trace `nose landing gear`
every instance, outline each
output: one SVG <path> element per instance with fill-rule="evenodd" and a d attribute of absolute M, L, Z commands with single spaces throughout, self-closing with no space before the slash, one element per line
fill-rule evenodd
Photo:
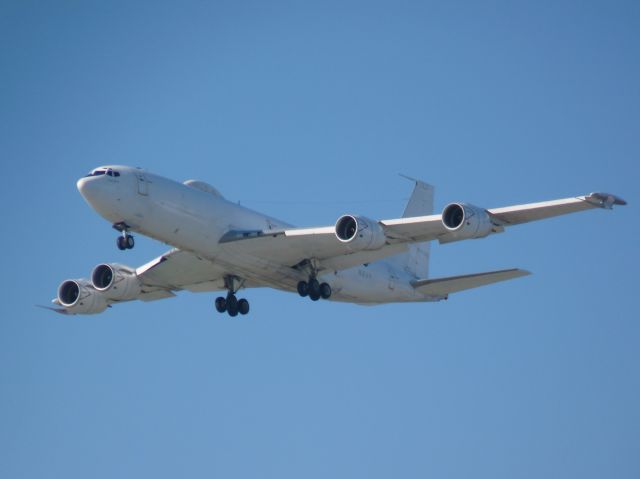
<path fill-rule="evenodd" d="M 119 250 L 131 249 L 134 247 L 135 243 L 134 238 L 132 235 L 126 234 L 125 235 L 119 236 L 117 238 L 117 246 Z"/>
<path fill-rule="evenodd" d="M 113 225 L 113 228 L 122 233 L 117 238 L 117 246 L 119 250 L 133 249 L 135 242 L 134 237 L 128 233 L 128 227 L 125 223 L 121 222 Z"/>

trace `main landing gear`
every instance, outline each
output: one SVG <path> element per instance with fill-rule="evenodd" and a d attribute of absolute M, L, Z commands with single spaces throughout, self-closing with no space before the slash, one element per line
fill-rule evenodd
<path fill-rule="evenodd" d="M 228 290 L 226 298 L 221 296 L 215 299 L 215 308 L 220 313 L 228 312 L 229 316 L 234 317 L 239 314 L 244 315 L 248 314 L 250 307 L 248 300 L 243 298 L 239 299 L 237 298 L 235 293 L 242 283 L 238 284 L 240 285 L 235 284 L 239 282 L 238 278 L 232 277 L 225 278 L 225 284 Z"/>
<path fill-rule="evenodd" d="M 128 227 L 124 222 L 113 224 L 113 228 L 121 232 L 121 235 L 117 237 L 117 246 L 119 250 L 133 249 L 135 242 L 134 237 L 128 233 Z"/>
<path fill-rule="evenodd" d="M 230 292 L 226 295 L 226 298 L 221 296 L 215 299 L 215 307 L 218 312 L 221 313 L 227 312 L 232 318 L 238 315 L 238 314 L 245 315 L 250 311 L 249 301 L 243 298 L 237 299 L 236 295 Z"/>
<path fill-rule="evenodd" d="M 318 301 L 320 298 L 325 299 L 329 299 L 332 293 L 331 287 L 327 282 L 319 283 L 315 277 L 311 277 L 308 281 L 300 281 L 297 285 L 297 289 L 298 293 L 302 298 L 307 296 L 313 301 Z"/>

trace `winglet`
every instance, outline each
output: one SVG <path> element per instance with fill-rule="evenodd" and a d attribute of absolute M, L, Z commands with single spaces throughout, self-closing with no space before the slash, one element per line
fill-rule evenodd
<path fill-rule="evenodd" d="M 607 193 L 601 192 L 593 192 L 586 196 L 585 199 L 588 202 L 603 208 L 608 209 L 612 209 L 613 205 L 618 205 L 622 206 L 627 204 L 627 202 L 621 198 L 615 195 Z"/>

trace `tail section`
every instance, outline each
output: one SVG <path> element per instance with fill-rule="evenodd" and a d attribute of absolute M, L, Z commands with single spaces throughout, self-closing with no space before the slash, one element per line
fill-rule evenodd
<path fill-rule="evenodd" d="M 517 269 L 504 270 L 481 273 L 459 276 L 434 279 L 415 280 L 412 284 L 416 290 L 425 295 L 437 297 L 446 297 L 451 293 L 479 287 L 528 275 L 532 273 L 525 270 Z"/>
<path fill-rule="evenodd" d="M 429 268 L 430 242 L 416 243 L 408 245 L 408 252 L 391 257 L 388 261 L 393 263 L 407 271 L 417 278 L 427 278 Z M 400 175 L 415 182 L 415 187 L 402 215 L 403 218 L 421 216 L 425 216 L 433 214 L 433 209 L 434 187 L 419 180 Z"/>
<path fill-rule="evenodd" d="M 446 298 L 449 294 L 516 278 L 529 275 L 529 271 L 518 269 L 512 269 L 433 279 L 428 279 L 430 252 L 430 242 L 409 244 L 407 252 L 393 256 L 387 260 L 389 262 L 413 275 L 416 279 L 411 283 L 415 290 L 429 297 L 436 299 Z M 433 209 L 434 187 L 419 180 L 400 175 L 415 182 L 415 187 L 402 215 L 402 218 L 432 215 Z"/>

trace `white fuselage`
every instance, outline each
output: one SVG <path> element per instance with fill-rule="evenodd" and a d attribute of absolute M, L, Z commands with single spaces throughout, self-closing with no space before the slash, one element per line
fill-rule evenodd
<path fill-rule="evenodd" d="M 268 258 L 235 254 L 219 240 L 230 231 L 281 230 L 292 226 L 284 222 L 227 201 L 212 188 L 199 182 L 190 186 L 142 170 L 124 166 L 112 166 L 120 173 L 117 177 L 104 175 L 81 178 L 77 185 L 83 197 L 99 214 L 113 224 L 125 223 L 128 229 L 163 242 L 182 250 L 193 252 L 216 263 L 231 274 L 241 277 L 256 286 L 268 286 L 294 292 L 296 282 L 307 278 L 304 272 L 270 263 Z M 410 281 L 416 279 L 391 262 L 382 260 L 340 271 L 321 272 L 317 279 L 330 283 L 333 292 L 330 299 L 367 304 L 428 300 L 411 286 Z"/>

